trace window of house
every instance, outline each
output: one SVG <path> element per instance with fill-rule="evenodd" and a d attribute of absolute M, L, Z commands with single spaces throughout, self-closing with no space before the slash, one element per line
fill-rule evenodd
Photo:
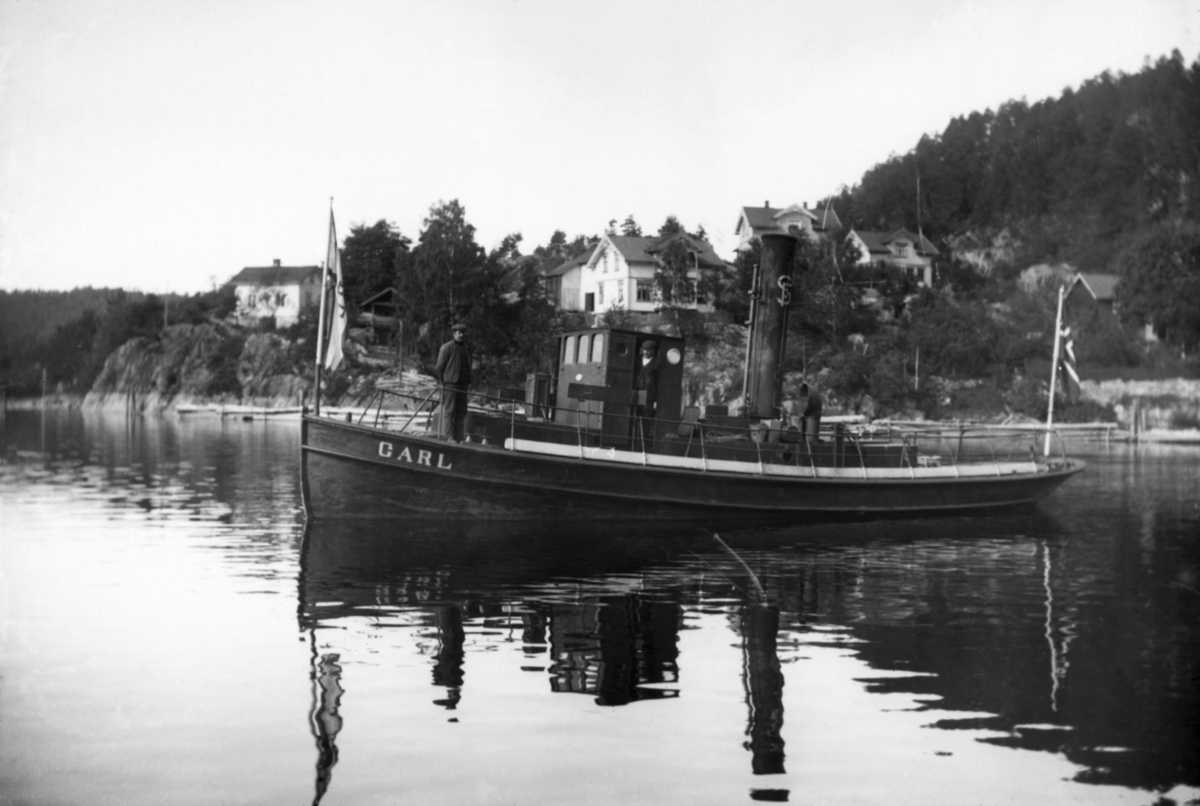
<path fill-rule="evenodd" d="M 700 289 L 698 281 L 693 281 L 693 290 L 695 302 L 698 305 L 703 305 L 707 303 L 704 296 Z"/>
<path fill-rule="evenodd" d="M 598 297 L 597 295 L 598 304 L 603 305 L 605 301 L 605 286 L 606 284 L 602 282 L 598 284 Z"/>
<path fill-rule="evenodd" d="M 653 282 L 644 280 L 638 280 L 636 284 L 636 300 L 639 302 L 652 302 Z"/>

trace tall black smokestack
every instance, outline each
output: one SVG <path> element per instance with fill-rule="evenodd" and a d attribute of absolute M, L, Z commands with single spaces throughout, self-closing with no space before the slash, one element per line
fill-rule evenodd
<path fill-rule="evenodd" d="M 751 296 L 750 332 L 747 350 L 744 413 L 749 418 L 772 419 L 780 415 L 779 399 L 782 385 L 782 366 L 786 343 L 788 313 L 792 296 L 792 268 L 797 238 L 791 234 L 772 233 L 761 236 L 761 258 Z"/>

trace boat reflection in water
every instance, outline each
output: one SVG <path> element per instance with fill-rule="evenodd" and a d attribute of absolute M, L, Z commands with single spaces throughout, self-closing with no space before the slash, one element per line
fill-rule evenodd
<path fill-rule="evenodd" d="M 716 577 L 731 626 L 740 636 L 743 655 L 742 683 L 749 711 L 744 746 L 751 754 L 750 766 L 756 776 L 784 772 L 782 672 L 776 649 L 780 609 L 759 596 L 732 603 L 728 596 L 758 583 L 738 558 L 703 531 L 692 529 L 686 534 L 658 532 L 583 541 L 577 526 L 569 543 L 559 535 L 535 536 L 524 530 L 497 535 L 497 527 L 462 524 L 404 526 L 402 539 L 396 527 L 322 524 L 309 525 L 303 545 L 299 618 L 312 643 L 313 708 L 310 721 L 317 748 L 316 794 L 318 802 L 328 788 L 338 759 L 337 736 L 341 729 L 342 655 L 318 650 L 319 632 L 349 618 L 377 617 L 381 608 L 408 609 L 436 644 L 431 653 L 431 684 L 444 692 L 431 703 L 453 712 L 464 697 L 467 624 L 482 624 L 511 641 L 518 634 L 526 658 L 546 657 L 545 664 L 524 666 L 525 671 L 545 671 L 550 692 L 587 694 L 600 706 L 622 706 L 639 701 L 677 698 L 679 694 L 679 639 L 685 626 L 684 601 L 696 602 Z M 672 560 L 685 555 L 693 567 L 672 569 Z M 757 794 L 771 800 L 771 789 Z"/>
<path fill-rule="evenodd" d="M 544 675 L 544 692 L 586 694 L 598 707 L 653 702 L 655 724 L 669 723 L 698 769 L 729 765 L 729 750 L 742 745 L 751 800 L 787 800 L 798 775 L 811 775 L 822 745 L 842 740 L 814 726 L 812 713 L 795 713 L 785 742 L 785 669 L 796 687 L 787 699 L 806 712 L 829 682 L 880 694 L 902 694 L 912 699 L 902 711 L 931 711 L 917 727 L 943 729 L 914 732 L 911 743 L 973 738 L 985 745 L 1058 753 L 1075 768 L 1075 782 L 1157 786 L 1178 776 L 1179 761 L 1136 743 L 1148 725 L 1131 726 L 1123 736 L 1106 734 L 1096 715 L 1128 709 L 1130 695 L 1096 682 L 1094 661 L 1073 644 L 1085 634 L 1077 593 L 1063 573 L 1069 548 L 1053 518 L 1037 509 L 986 519 L 939 520 L 940 537 L 929 538 L 930 521 L 854 522 L 715 534 L 695 527 L 536 533 L 529 525 L 311 523 L 305 536 L 299 582 L 299 624 L 313 643 L 311 726 L 317 748 L 316 794 L 318 801 L 331 785 L 343 715 L 352 700 L 357 714 L 400 707 L 426 721 L 430 706 L 455 723 L 468 705 L 477 710 L 446 753 L 505 753 L 520 734 L 539 731 L 563 713 L 508 672 Z M 434 722 L 406 726 L 389 752 L 402 754 L 403 766 L 420 766 L 418 747 L 444 740 Z M 716 686 L 726 701 L 741 699 L 744 736 L 723 725 L 716 736 L 705 700 Z M 413 647 L 431 687 L 424 718 L 412 710 L 415 688 L 395 689 L 395 678 L 413 667 Z M 391 669 L 386 701 L 378 684 L 348 684 L 343 678 L 355 665 Z M 579 717 L 567 727 L 572 741 L 614 727 Z M 892 719 L 882 702 L 846 720 Z M 480 715 L 513 708 L 481 736 Z M 854 656 L 856 666 L 848 676 L 829 660 Z M 895 748 L 855 748 L 865 766 L 877 765 L 868 755 Z M 734 665 L 726 665 L 724 652 L 740 650 L 740 681 Z M 1122 758 L 1101 749 L 1125 742 Z M 670 752 L 648 741 L 644 755 Z M 405 648 L 392 655 L 392 642 L 405 635 Z M 1171 720 L 1154 727 L 1179 732 Z"/>

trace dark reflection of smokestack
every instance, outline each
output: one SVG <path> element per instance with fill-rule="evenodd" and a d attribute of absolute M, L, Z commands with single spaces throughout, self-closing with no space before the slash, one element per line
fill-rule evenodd
<path fill-rule="evenodd" d="M 460 700 L 464 677 L 463 673 L 465 632 L 463 625 L 463 616 L 461 608 L 455 605 L 440 605 L 432 608 L 439 645 L 439 650 L 434 659 L 433 680 L 434 685 L 447 687 L 447 696 L 443 699 L 434 700 L 434 704 L 443 706 L 449 710 L 454 710 Z"/>
<path fill-rule="evenodd" d="M 310 728 L 316 741 L 318 755 L 317 760 L 314 805 L 319 804 L 331 781 L 332 769 L 337 764 L 338 754 L 336 738 L 342 727 L 343 721 L 339 714 L 340 699 L 343 692 L 340 681 L 341 668 L 338 663 L 339 654 L 328 654 L 317 657 L 314 635 L 312 648 L 313 664 L 312 677 L 314 685 L 312 709 L 310 713 Z"/>
<path fill-rule="evenodd" d="M 679 606 L 671 604 L 649 602 L 633 595 L 609 602 L 611 606 L 601 609 L 599 616 L 599 638 L 602 666 L 596 701 L 601 705 L 622 705 L 636 700 L 669 696 L 674 692 L 638 687 L 644 683 L 676 682 L 676 663 L 678 652 L 678 631 L 681 615 Z"/>
<path fill-rule="evenodd" d="M 622 705 L 638 700 L 678 696 L 674 691 L 643 687 L 649 683 L 673 683 L 677 681 L 678 635 L 682 619 L 682 609 L 674 603 L 646 601 L 635 594 L 621 597 L 606 597 L 599 603 L 555 607 L 550 618 L 551 650 L 554 660 L 550 668 L 552 691 L 594 694 L 599 705 Z"/>
<path fill-rule="evenodd" d="M 744 746 L 752 752 L 752 770 L 755 775 L 784 774 L 784 741 L 781 734 L 784 715 L 782 697 L 784 680 L 777 652 L 777 636 L 779 625 L 779 611 L 777 607 L 764 605 L 747 606 L 742 612 L 741 629 L 743 637 L 744 659 L 743 679 L 749 707 L 747 734 L 750 738 Z"/>

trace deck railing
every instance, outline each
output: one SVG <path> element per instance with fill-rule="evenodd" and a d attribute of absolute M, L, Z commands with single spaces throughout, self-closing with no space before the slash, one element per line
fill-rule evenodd
<path fill-rule="evenodd" d="M 819 466 L 861 470 L 864 478 L 882 462 L 904 469 L 915 479 L 925 468 L 993 465 L 998 469 L 1016 462 L 1039 462 L 1047 428 L 1037 425 L 937 424 L 889 421 L 870 424 L 823 423 L 815 439 L 784 423 L 736 423 L 730 417 L 708 422 L 692 416 L 679 420 L 602 412 L 594 401 L 581 401 L 573 422 L 574 445 L 563 442 L 564 425 L 554 423 L 554 407 L 537 406 L 540 417 L 526 415 L 533 408 L 510 396 L 473 392 L 469 394 L 471 412 L 506 420 L 508 427 L 507 449 L 515 449 L 520 434 L 542 425 L 556 432 L 555 444 L 569 446 L 576 458 L 587 459 L 602 447 L 613 457 L 613 451 L 640 454 L 641 464 L 649 464 L 651 456 L 667 454 L 697 460 L 695 467 L 706 471 L 722 460 L 754 463 L 763 475 L 768 465 L 806 466 L 815 473 Z M 442 399 L 440 386 L 422 396 L 387 387 L 379 387 L 356 422 L 401 431 L 426 430 Z M 1067 425 L 1051 428 L 1054 461 L 1067 459 L 1065 437 L 1079 430 Z M 890 452 L 886 459 L 878 451 L 885 444 Z"/>

